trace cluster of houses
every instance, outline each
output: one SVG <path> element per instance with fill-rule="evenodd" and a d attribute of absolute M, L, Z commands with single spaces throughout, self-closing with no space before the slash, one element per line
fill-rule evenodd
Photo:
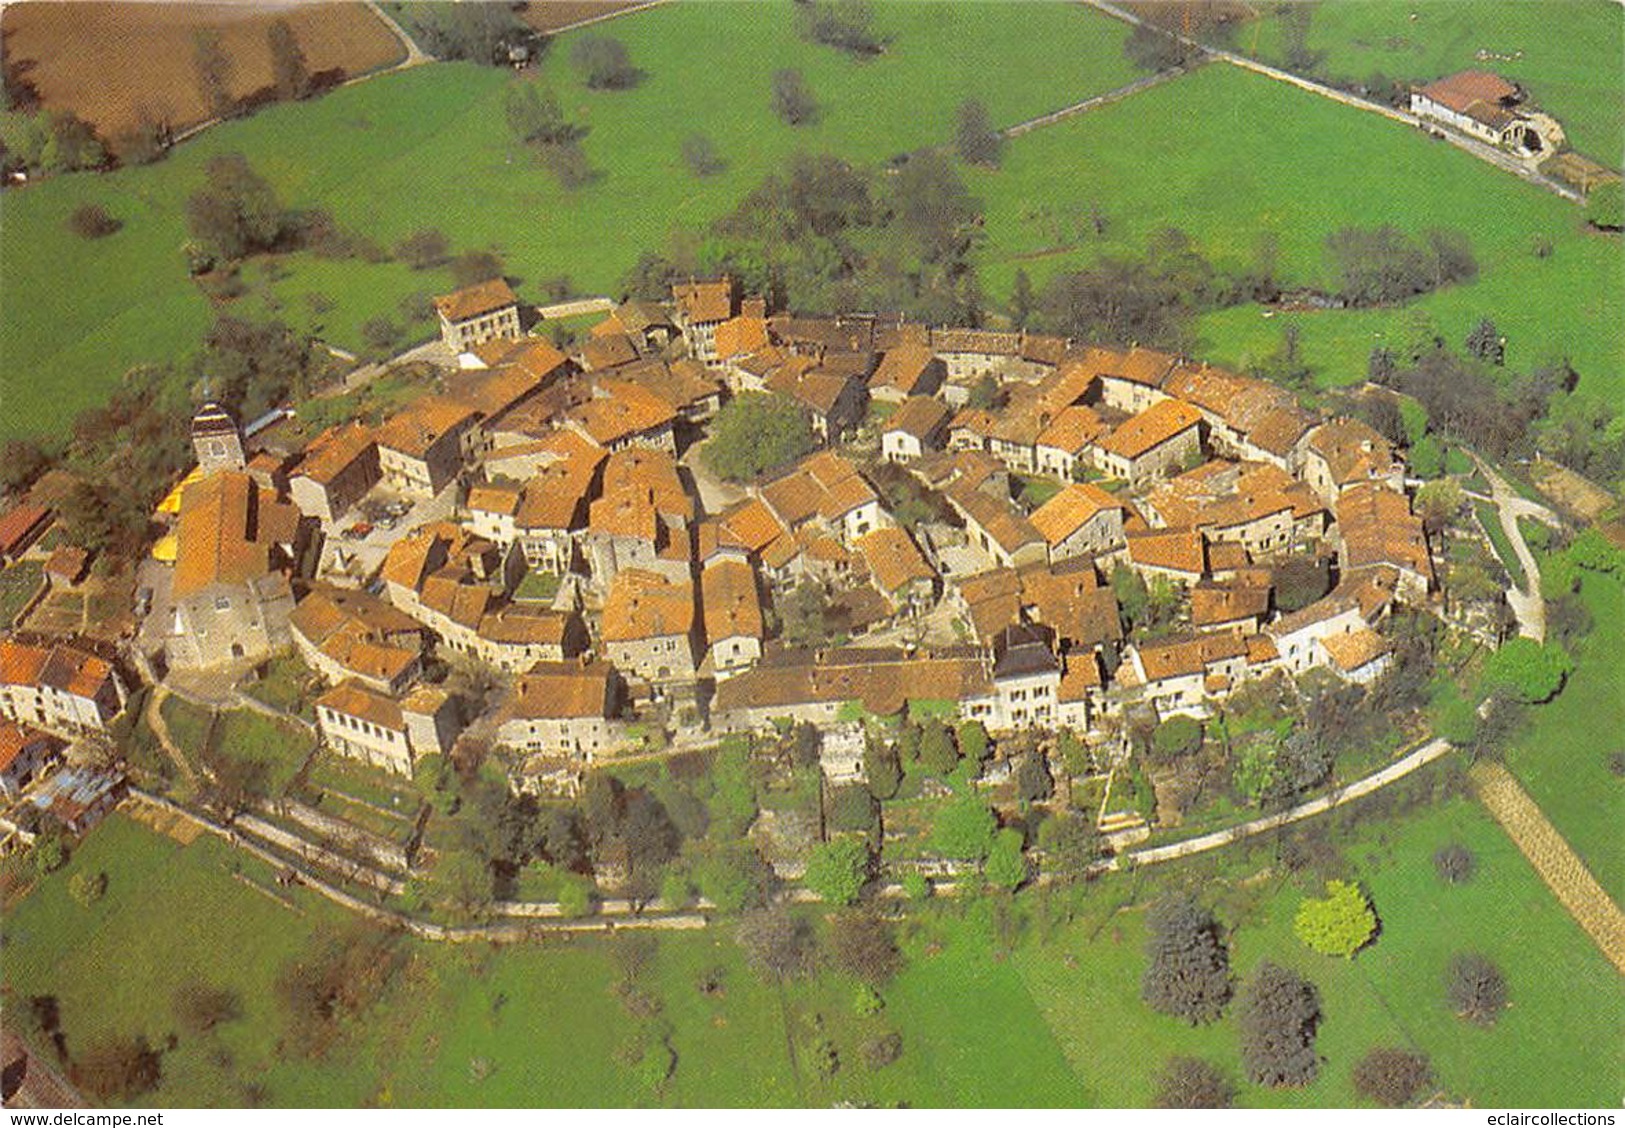
<path fill-rule="evenodd" d="M 46 817 L 70 833 L 80 833 L 92 826 L 128 792 L 124 773 L 67 761 L 77 741 L 108 741 L 111 726 L 125 709 L 129 693 L 113 661 L 84 649 L 63 643 L 38 644 L 7 637 L 0 640 L 0 797 L 6 804 L 0 815 L 0 850 L 15 841 L 28 842 Z"/>
<path fill-rule="evenodd" d="M 712 732 L 764 729 L 789 718 L 825 722 L 860 711 L 889 715 L 910 702 L 947 703 L 995 731 L 1030 727 L 1087 729 L 1126 707 L 1203 714 L 1236 687 L 1279 670 L 1370 681 L 1389 661 L 1377 624 L 1396 601 L 1427 603 L 1433 582 L 1428 546 L 1405 493 L 1403 460 L 1384 438 L 1357 420 L 1317 418 L 1279 387 L 1150 349 L 1104 349 L 1032 334 L 924 326 L 893 318 L 774 315 L 723 279 L 674 285 L 671 303 L 626 302 L 568 350 L 521 333 L 517 297 L 499 280 L 437 299 L 443 338 L 460 359 L 435 388 L 378 425 L 338 423 L 291 456 L 249 453 L 230 414 L 208 404 L 192 424 L 199 466 L 179 493 L 164 660 L 171 668 L 234 669 L 292 647 L 330 688 L 315 702 L 319 728 L 331 749 L 403 774 L 423 755 L 447 752 L 476 717 L 428 676 L 439 658 L 474 660 L 505 675 L 485 730 L 514 753 L 516 787 L 569 790 L 594 758 L 631 743 L 635 716 Z M 739 501 L 708 513 L 680 457 L 727 398 L 752 391 L 781 395 L 803 410 L 822 449 L 745 487 Z M 316 570 L 360 502 L 379 489 L 407 499 L 442 499 L 439 515 L 395 535 L 374 571 Z M 807 583 L 841 606 L 851 645 L 798 651 L 780 640 L 776 608 Z M 1113 578 L 1126 571 L 1178 606 L 1176 631 L 1153 642 L 1126 636 Z M 1311 605 L 1282 614 L 1274 596 L 1275 568 L 1295 554 L 1335 561 L 1336 587 Z M 888 503 L 899 477 L 930 503 L 931 519 L 900 521 Z M 1043 504 L 1023 504 L 1018 486 L 1049 480 Z M 932 621 L 959 633 L 927 642 Z"/>

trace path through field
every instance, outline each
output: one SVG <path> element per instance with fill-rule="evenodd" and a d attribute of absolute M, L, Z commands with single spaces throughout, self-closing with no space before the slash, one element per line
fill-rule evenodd
<path fill-rule="evenodd" d="M 1469 773 L 1478 797 L 1533 866 L 1548 887 L 1614 965 L 1625 974 L 1625 915 L 1604 891 L 1581 860 L 1510 773 L 1498 763 L 1480 762 Z"/>

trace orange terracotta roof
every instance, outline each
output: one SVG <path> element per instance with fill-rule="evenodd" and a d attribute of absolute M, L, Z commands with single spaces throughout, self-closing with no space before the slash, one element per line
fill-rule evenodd
<path fill-rule="evenodd" d="M 374 439 L 370 429 L 359 422 L 352 421 L 330 427 L 315 438 L 307 448 L 297 464 L 294 476 L 307 478 L 325 487 L 362 458 L 369 456 L 376 459 Z"/>
<path fill-rule="evenodd" d="M 601 636 L 607 642 L 627 642 L 659 637 L 689 634 L 693 630 L 695 614 L 695 593 L 693 583 L 673 583 L 662 576 L 638 569 L 627 569 L 616 574 L 605 601 L 602 615 Z"/>
<path fill-rule="evenodd" d="M 760 498 L 751 498 L 724 512 L 719 521 L 719 541 L 736 545 L 752 552 L 760 552 L 778 539 L 787 537 L 788 532 L 770 508 Z"/>
<path fill-rule="evenodd" d="M 856 543 L 868 566 L 871 575 L 882 590 L 888 593 L 895 593 L 916 582 L 934 580 L 936 574 L 906 530 L 897 526 L 884 526 L 860 537 Z"/>
<path fill-rule="evenodd" d="M 1464 115 L 1477 104 L 1495 105 L 1517 98 L 1519 91 L 1515 85 L 1497 74 L 1479 70 L 1465 70 L 1439 79 L 1421 88 L 1418 93 L 1431 100 Z"/>
<path fill-rule="evenodd" d="M 968 521 L 974 522 L 1005 552 L 1012 555 L 1025 546 L 1046 543 L 1042 533 L 1008 500 L 995 497 L 977 488 L 969 487 L 963 482 L 956 482 L 947 489 L 946 495 Z"/>
<path fill-rule="evenodd" d="M 753 353 L 769 346 L 766 318 L 751 316 L 738 316 L 725 321 L 716 327 L 715 350 L 718 358 L 724 360 Z"/>
<path fill-rule="evenodd" d="M 1362 421 L 1351 419 L 1338 419 L 1323 424 L 1310 434 L 1307 447 L 1326 462 L 1334 482 L 1340 486 L 1347 486 L 1388 476 L 1402 469 L 1390 443 L 1379 433 Z"/>
<path fill-rule="evenodd" d="M 569 631 L 571 617 L 561 612 L 523 610 L 510 606 L 494 612 L 485 614 L 480 620 L 475 632 L 482 638 L 494 643 L 509 645 L 545 645 L 563 647 Z"/>
<path fill-rule="evenodd" d="M 726 276 L 719 280 L 699 282 L 679 283 L 672 286 L 673 299 L 683 317 L 691 324 L 721 322 L 734 315 L 732 280 Z"/>
<path fill-rule="evenodd" d="M 485 314 L 517 303 L 518 299 L 505 280 L 496 278 L 434 298 L 434 306 L 442 316 L 455 323 Z"/>
<path fill-rule="evenodd" d="M 466 405 L 436 396 L 424 396 L 414 402 L 404 411 L 391 418 L 378 429 L 375 436 L 378 445 L 416 459 L 423 459 L 430 449 L 448 433 L 465 427 L 476 419 L 478 413 Z"/>
<path fill-rule="evenodd" d="M 1132 417 L 1099 442 L 1101 449 L 1124 458 L 1133 459 L 1141 456 L 1200 423 L 1202 417 L 1197 409 L 1181 400 L 1165 399 Z"/>
<path fill-rule="evenodd" d="M 740 560 L 723 559 L 705 568 L 701 576 L 701 594 L 706 635 L 711 642 L 731 637 L 762 638 L 764 633 L 763 616 L 754 572 L 750 565 Z"/>
<path fill-rule="evenodd" d="M 499 714 L 499 719 L 544 719 L 605 718 L 610 715 L 612 686 L 616 671 L 612 664 L 584 657 L 577 660 L 557 662 L 539 662 L 517 680 L 513 697 Z"/>
<path fill-rule="evenodd" d="M 0 718 L 0 774 L 8 770 L 25 749 L 37 744 L 42 744 L 48 747 L 54 745 L 60 746 L 61 742 L 48 734 L 36 729 L 24 727 Z"/>
<path fill-rule="evenodd" d="M 903 345 L 886 352 L 869 381 L 870 388 L 891 388 L 908 395 L 914 395 L 936 360 L 933 350 L 924 342 Z"/>
<path fill-rule="evenodd" d="M 1051 546 L 1059 545 L 1099 513 L 1108 510 L 1123 511 L 1123 503 L 1094 483 L 1070 483 L 1030 515 L 1031 523 Z"/>
<path fill-rule="evenodd" d="M 1216 626 L 1248 618 L 1256 619 L 1267 613 L 1270 599 L 1270 587 L 1235 584 L 1199 584 L 1191 590 L 1191 619 L 1194 626 Z"/>
<path fill-rule="evenodd" d="M 406 727 L 399 704 L 392 698 L 374 691 L 354 680 L 347 680 L 316 699 L 315 706 L 365 721 L 396 733 L 406 732 Z"/>
<path fill-rule="evenodd" d="M 631 339 L 625 335 L 595 335 L 577 347 L 576 352 L 583 366 L 590 371 L 599 371 L 629 364 L 637 360 L 639 355 Z"/>
<path fill-rule="evenodd" d="M 1160 388 L 1176 362 L 1176 358 L 1168 354 L 1153 350 L 1134 347 L 1126 354 L 1119 354 L 1106 362 L 1102 375 L 1108 376 L 1150 387 Z"/>
<path fill-rule="evenodd" d="M 1206 570 L 1203 539 L 1195 530 L 1178 530 L 1163 530 L 1127 535 L 1127 546 L 1131 563 L 1199 576 Z"/>
<path fill-rule="evenodd" d="M 193 484 L 184 492 L 177 530 L 178 543 L 172 589 L 176 599 L 186 599 L 214 584 L 241 585 L 266 575 L 271 571 L 271 550 L 279 544 L 290 544 L 296 535 L 300 515 L 295 507 L 279 501 L 244 472 L 220 470 Z"/>
<path fill-rule="evenodd" d="M 1209 665 L 1229 659 L 1245 658 L 1248 650 L 1246 640 L 1237 632 L 1213 632 L 1193 638 L 1146 644 L 1136 649 L 1148 682 L 1204 673 Z"/>
<path fill-rule="evenodd" d="M 559 530 L 575 528 L 584 520 L 587 499 L 591 492 L 598 469 L 608 455 L 601 448 L 591 447 L 580 454 L 557 461 L 545 467 L 530 479 L 523 488 L 521 502 L 515 513 L 515 527 L 524 530 L 552 529 Z"/>
<path fill-rule="evenodd" d="M 1289 510 L 1294 521 L 1325 513 L 1324 507 L 1312 488 L 1272 464 L 1256 462 L 1233 463 L 1215 459 L 1158 485 L 1145 500 L 1167 526 L 1230 530 Z"/>
<path fill-rule="evenodd" d="M 1342 541 L 1341 564 L 1345 574 L 1355 568 L 1384 564 L 1400 567 L 1423 576 L 1431 586 L 1433 576 L 1432 565 L 1421 520 L 1412 513 L 1409 501 L 1404 494 L 1374 483 L 1351 487 L 1339 497 L 1336 507 L 1338 532 Z"/>
<path fill-rule="evenodd" d="M 598 382 L 595 396 L 573 409 L 571 417 L 591 439 L 607 447 L 622 439 L 671 426 L 677 413 L 671 404 L 638 385 L 622 381 L 606 380 Z"/>
<path fill-rule="evenodd" d="M 77 697 L 94 698 L 107 687 L 114 675 L 110 663 L 96 656 L 65 644 L 54 644 L 48 648 L 30 645 L 12 640 L 0 640 L 0 684 L 47 686 Z"/>
<path fill-rule="evenodd" d="M 37 534 L 52 517 L 52 511 L 44 506 L 26 503 L 15 507 L 0 516 L 0 554 L 10 555 L 16 552 L 24 543 Z"/>
<path fill-rule="evenodd" d="M 1072 702 L 1086 699 L 1090 691 L 1098 689 L 1103 683 L 1098 657 L 1094 649 L 1069 653 L 1065 659 L 1065 668 L 1059 684 L 1057 696 L 1060 702 Z"/>
<path fill-rule="evenodd" d="M 542 387 L 546 378 L 519 364 L 503 364 L 487 370 L 466 370 L 450 374 L 444 378 L 444 398 L 488 419 L 496 418 Z M 545 342 L 536 342 L 557 356 L 561 365 L 565 358 Z"/>
<path fill-rule="evenodd" d="M 1320 642 L 1335 665 L 1346 673 L 1352 673 L 1388 653 L 1391 647 L 1383 636 L 1368 627 L 1345 634 L 1335 634 L 1322 638 Z"/>
<path fill-rule="evenodd" d="M 822 451 L 807 458 L 795 468 L 762 488 L 762 495 L 778 516 L 793 527 L 817 514 L 832 522 L 861 505 L 878 500 L 878 496 L 853 463 L 830 451 Z"/>
<path fill-rule="evenodd" d="M 1037 436 L 1036 444 L 1061 450 L 1076 455 L 1095 442 L 1106 432 L 1107 427 L 1094 410 L 1084 405 L 1071 405 L 1062 409 Z"/>
<path fill-rule="evenodd" d="M 523 492 L 517 487 L 502 485 L 482 484 L 470 487 L 465 507 L 472 512 L 485 512 L 512 516 L 517 512 Z"/>
<path fill-rule="evenodd" d="M 947 406 L 932 396 L 909 396 L 887 421 L 884 428 L 885 432 L 902 432 L 912 436 L 923 443 L 929 440 L 949 419 L 950 412 Z"/>

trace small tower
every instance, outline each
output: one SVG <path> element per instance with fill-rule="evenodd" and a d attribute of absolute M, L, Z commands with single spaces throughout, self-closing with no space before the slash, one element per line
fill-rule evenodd
<path fill-rule="evenodd" d="M 191 425 L 191 435 L 200 470 L 205 476 L 221 469 L 244 470 L 246 463 L 241 432 L 234 417 L 218 404 L 211 401 L 203 405 L 194 416 Z"/>

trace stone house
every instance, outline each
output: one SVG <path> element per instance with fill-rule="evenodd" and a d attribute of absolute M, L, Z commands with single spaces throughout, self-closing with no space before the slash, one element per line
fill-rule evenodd
<path fill-rule="evenodd" d="M 496 278 L 437 297 L 432 301 L 439 320 L 442 341 L 454 355 L 470 351 L 476 346 L 494 339 L 520 337 L 522 331 L 517 297 L 503 278 Z"/>
<path fill-rule="evenodd" d="M 708 642 L 707 654 L 714 676 L 720 681 L 755 664 L 760 659 L 765 631 L 761 604 L 754 571 L 748 561 L 740 558 L 719 557 L 705 564 L 700 579 L 704 634 Z"/>
<path fill-rule="evenodd" d="M 579 768 L 627 741 L 625 726 L 617 720 L 623 688 L 617 669 L 611 664 L 584 657 L 573 661 L 538 663 L 517 680 L 511 700 L 496 714 L 496 738 L 499 745 L 540 758 L 542 765 L 559 758 Z"/>
<path fill-rule="evenodd" d="M 716 335 L 719 326 L 734 316 L 737 309 L 733 281 L 728 275 L 718 280 L 672 284 L 675 325 L 693 357 L 709 365 L 717 362 Z"/>
<path fill-rule="evenodd" d="M 110 663 L 91 653 L 63 644 L 37 646 L 10 639 L 0 639 L 0 716 L 17 724 L 69 735 L 103 733 L 124 708 L 128 695 L 123 681 Z"/>
<path fill-rule="evenodd" d="M 328 691 L 315 702 L 318 725 L 324 743 L 335 752 L 393 773 L 411 777 L 417 760 L 427 755 L 441 755 L 450 749 L 459 729 L 457 702 L 442 690 L 428 686 L 417 688 L 399 701 L 354 681 L 346 681 Z"/>
<path fill-rule="evenodd" d="M 606 656 L 616 667 L 655 684 L 691 680 L 696 672 L 700 635 L 693 582 L 674 582 L 661 575 L 637 569 L 619 571 L 611 585 L 603 607 L 600 634 Z"/>
<path fill-rule="evenodd" d="M 871 399 L 882 402 L 901 403 L 910 397 L 934 396 L 945 380 L 946 366 L 923 341 L 904 344 L 885 353 L 868 381 L 868 392 Z"/>
<path fill-rule="evenodd" d="M 896 612 L 915 614 L 929 610 L 936 600 L 938 585 L 937 574 L 907 531 L 900 526 L 885 526 L 863 535 L 855 543 L 866 565 L 870 582 Z"/>
<path fill-rule="evenodd" d="M 1399 493 L 1404 489 L 1404 464 L 1386 438 L 1361 421 L 1352 419 L 1337 419 L 1322 424 L 1309 432 L 1302 454 L 1302 476 L 1327 504 L 1335 504 L 1343 491 L 1359 486 L 1375 484 Z"/>
<path fill-rule="evenodd" d="M 1048 544 L 1049 560 L 1055 562 L 1086 554 L 1096 556 L 1123 547 L 1125 507 L 1118 499 L 1092 483 L 1073 483 L 1066 486 L 1031 514 L 1030 521 Z"/>
<path fill-rule="evenodd" d="M 1079 469 L 1092 463 L 1092 448 L 1107 432 L 1107 427 L 1094 410 L 1084 405 L 1076 404 L 1061 409 L 1038 434 L 1033 447 L 1036 471 L 1070 482 L 1076 478 Z"/>
<path fill-rule="evenodd" d="M 1182 401 L 1164 398 L 1120 425 L 1095 445 L 1096 465 L 1103 473 L 1136 485 L 1177 472 L 1201 454 L 1201 413 Z"/>
<path fill-rule="evenodd" d="M 927 452 L 942 449 L 950 414 L 948 408 L 941 401 L 929 396 L 914 396 L 908 398 L 886 421 L 882 434 L 882 456 L 889 462 L 907 462 L 920 457 Z"/>
<path fill-rule="evenodd" d="M 392 488 L 402 493 L 422 498 L 437 496 L 461 471 L 482 441 L 476 412 L 465 406 L 437 396 L 424 396 L 383 424 L 375 434 L 382 480 Z"/>
<path fill-rule="evenodd" d="M 1476 70 L 1466 70 L 1444 77 L 1424 86 L 1412 88 L 1409 99 L 1411 112 L 1421 118 L 1442 123 L 1487 143 L 1525 154 L 1542 154 L 1547 148 L 1531 116 L 1518 109 L 1525 97 L 1520 87 L 1497 74 Z"/>
<path fill-rule="evenodd" d="M 292 612 L 289 625 L 295 645 L 303 662 L 331 685 L 353 680 L 378 693 L 399 697 L 420 674 L 425 646 L 425 628 L 416 620 L 374 595 L 324 584 L 315 584 Z"/>
<path fill-rule="evenodd" d="M 370 491 L 381 479 L 382 474 L 377 446 L 370 429 L 361 423 L 352 421 L 330 427 L 311 442 L 294 467 L 288 479 L 289 497 L 301 512 L 320 521 L 324 527 L 334 524 Z"/>

